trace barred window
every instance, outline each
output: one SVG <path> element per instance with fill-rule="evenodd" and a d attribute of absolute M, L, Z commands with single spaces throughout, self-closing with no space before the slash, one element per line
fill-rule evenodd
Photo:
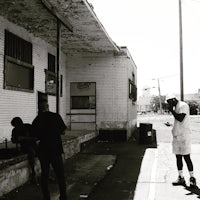
<path fill-rule="evenodd" d="M 49 53 L 48 54 L 48 70 L 55 73 L 55 56 Z"/>
<path fill-rule="evenodd" d="M 33 92 L 34 88 L 34 67 L 32 64 L 32 44 L 19 37 L 12 33 L 6 30 L 5 31 L 5 53 L 4 74 L 4 88 L 6 89 L 17 90 L 22 91 Z"/>
<path fill-rule="evenodd" d="M 10 32 L 6 30 L 5 31 L 5 55 L 9 56 L 18 60 L 22 61 L 26 63 L 32 64 L 32 44 Z"/>

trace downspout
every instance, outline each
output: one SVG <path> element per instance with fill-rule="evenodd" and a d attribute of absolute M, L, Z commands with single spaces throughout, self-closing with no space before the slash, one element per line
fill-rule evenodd
<path fill-rule="evenodd" d="M 73 28 L 66 18 L 65 18 L 61 15 L 59 13 L 55 7 L 51 5 L 51 3 L 47 0 L 41 0 L 42 3 L 47 10 L 56 18 L 57 22 L 57 42 L 56 40 L 57 47 L 56 45 L 57 50 L 57 54 L 56 58 L 57 62 L 56 73 L 57 76 L 56 81 L 56 112 L 59 113 L 59 108 L 60 102 L 59 93 L 60 89 L 59 84 L 59 79 L 60 73 L 59 75 L 60 67 L 60 58 L 61 40 L 61 24 L 71 32 L 73 32 Z"/>
<path fill-rule="evenodd" d="M 57 17 L 57 54 L 56 58 L 57 62 L 55 63 L 57 63 L 56 74 L 57 75 L 56 80 L 56 113 L 59 113 L 60 101 L 59 95 L 60 93 L 59 94 L 60 89 L 59 84 L 60 86 L 59 81 L 60 72 L 59 74 L 60 68 L 60 47 L 61 35 L 60 37 L 61 33 L 60 35 L 61 31 L 61 23 L 59 19 Z"/>

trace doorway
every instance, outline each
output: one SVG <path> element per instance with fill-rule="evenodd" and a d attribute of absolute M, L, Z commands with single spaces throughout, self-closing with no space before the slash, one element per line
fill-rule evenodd
<path fill-rule="evenodd" d="M 39 108 L 42 102 L 47 102 L 48 104 L 48 97 L 47 93 L 39 92 L 38 90 L 38 101 L 37 110 L 39 110 Z"/>
<path fill-rule="evenodd" d="M 71 82 L 70 85 L 70 115 L 70 124 L 71 130 L 96 130 L 96 82 Z"/>

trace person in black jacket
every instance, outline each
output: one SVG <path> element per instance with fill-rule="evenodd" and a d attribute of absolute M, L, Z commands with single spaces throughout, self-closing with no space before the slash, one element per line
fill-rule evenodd
<path fill-rule="evenodd" d="M 48 187 L 48 183 L 50 166 L 51 164 L 57 177 L 60 193 L 60 200 L 67 200 L 66 189 L 66 185 L 62 155 L 64 153 L 62 144 L 61 135 L 64 134 L 66 127 L 60 115 L 49 111 L 49 107 L 47 102 L 41 102 L 39 109 L 39 113 L 37 117 L 33 120 L 32 125 L 32 129 L 34 136 L 38 138 L 39 142 L 39 148 L 38 152 L 41 168 L 41 185 L 43 196 L 45 200 L 50 200 L 50 195 Z"/>
<path fill-rule="evenodd" d="M 12 131 L 11 139 L 12 143 L 17 144 L 17 145 L 20 144 L 20 148 L 21 152 L 27 154 L 29 163 L 31 170 L 31 179 L 32 181 L 36 181 L 35 164 L 35 158 L 37 154 L 37 149 L 36 138 L 34 138 L 31 134 L 31 124 L 25 123 L 23 123 L 22 119 L 19 117 L 14 117 L 11 121 L 11 125 L 14 127 Z"/>

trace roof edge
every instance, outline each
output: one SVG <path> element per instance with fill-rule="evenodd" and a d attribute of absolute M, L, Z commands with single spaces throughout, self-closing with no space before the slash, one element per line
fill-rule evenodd
<path fill-rule="evenodd" d="M 118 51 L 116 52 L 120 51 L 120 47 L 116 45 L 116 44 L 111 38 L 107 32 L 103 25 L 98 18 L 96 14 L 92 8 L 93 6 L 91 8 L 92 3 L 91 5 L 87 0 L 82 0 L 87 7 L 90 12 L 96 20 L 98 23 L 100 27 L 106 35 L 108 39 L 113 46 L 115 51 Z"/>

